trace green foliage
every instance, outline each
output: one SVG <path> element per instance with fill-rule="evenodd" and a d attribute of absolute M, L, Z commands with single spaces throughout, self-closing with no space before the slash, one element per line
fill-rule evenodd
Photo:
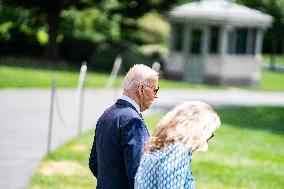
<path fill-rule="evenodd" d="M 166 44 L 168 40 L 170 28 L 168 21 L 159 14 L 156 12 L 151 12 L 146 14 L 142 17 L 137 20 L 137 28 L 138 28 L 136 32 L 130 32 L 131 38 L 139 44 Z"/>
<path fill-rule="evenodd" d="M 57 45 L 58 40 L 62 34 L 58 33 L 59 28 L 61 21 L 60 16 L 61 10 L 66 10 L 72 8 L 82 9 L 88 6 L 94 6 L 97 1 L 86 0 L 82 0 L 76 1 L 78 0 L 60 1 L 51 1 L 39 0 L 29 1 L 25 0 L 19 1 L 11 0 L 6 0 L 2 4 L 8 7 L 19 9 L 19 10 L 28 12 L 31 16 L 30 15 L 31 20 L 35 20 L 38 25 L 36 26 L 41 28 L 46 27 L 48 28 L 48 42 L 46 46 L 46 50 L 45 52 L 46 56 L 53 59 L 58 58 Z M 36 38 L 37 32 L 34 32 L 33 37 Z M 34 29 L 37 27 L 33 26 L 31 27 Z M 25 24 L 24 22 L 20 24 Z"/>
<path fill-rule="evenodd" d="M 43 47 L 38 43 L 35 35 L 37 32 L 36 23 L 34 18 L 30 11 L 19 8 L 14 8 L 8 5 L 3 3 L 0 7 L 0 55 L 7 54 L 12 54 L 12 53 L 20 55 L 38 55 L 43 51 Z"/>
<path fill-rule="evenodd" d="M 88 60 L 94 51 L 95 47 L 96 49 L 96 44 L 91 40 L 90 40 L 87 38 L 64 38 L 59 47 L 60 49 L 61 56 L 65 59 L 68 60 L 75 62 L 80 62 Z"/>
<path fill-rule="evenodd" d="M 48 41 L 48 34 L 43 30 L 38 30 L 36 37 L 38 42 L 42 45 L 46 45 Z"/>
<path fill-rule="evenodd" d="M 264 52 L 270 52 L 272 53 L 281 52 L 283 45 L 282 42 L 284 39 L 283 35 L 282 35 L 284 27 L 284 12 L 283 1 L 275 0 L 240 0 L 236 1 L 247 6 L 261 11 L 272 16 L 273 18 L 273 22 L 271 27 L 269 27 L 265 34 L 264 39 Z"/>
<path fill-rule="evenodd" d="M 159 42 L 164 40 L 164 36 L 160 37 L 159 33 L 151 31 L 151 37 L 146 35 L 149 30 L 142 32 L 142 29 L 138 27 L 136 21 L 146 13 L 154 9 L 158 11 L 160 10 L 164 10 L 175 1 L 135 1 L 123 0 L 125 1 L 115 0 L 96 1 L 86 0 L 55 1 L 50 2 L 45 0 L 23 1 L 8 0 L 2 2 L 3 6 L 10 7 L 11 13 L 9 11 L 2 13 L 5 24 L 0 26 L 0 30 L 6 38 L 10 36 L 8 20 L 7 20 L 5 15 L 14 15 L 17 19 L 22 17 L 17 13 L 19 12 L 24 13 L 27 23 L 20 19 L 20 27 L 27 26 L 30 28 L 32 37 L 40 40 L 40 44 L 46 45 L 46 54 L 51 58 L 56 58 L 58 53 L 57 50 L 57 42 L 65 38 L 69 39 L 71 38 L 88 39 L 96 43 L 104 43 L 108 41 L 114 42 L 128 40 L 135 42 L 147 43 L 151 42 Z M 48 38 L 43 35 L 44 34 L 48 34 Z M 85 54 L 78 56 L 85 57 Z M 45 42 L 47 38 L 49 42 Z"/>
<path fill-rule="evenodd" d="M 105 12 L 96 8 L 89 8 L 80 11 L 72 9 L 73 10 L 66 10 L 61 12 L 62 20 L 60 32 L 67 38 L 86 38 L 91 40 L 95 42 L 102 42 L 108 40 L 118 40 L 120 36 L 120 29 L 119 24 L 121 17 L 118 15 L 114 15 L 110 18 Z"/>
<path fill-rule="evenodd" d="M 196 182 L 197 188 L 204 189 L 262 189 L 273 188 L 277 189 L 283 187 L 284 167 L 284 157 L 283 140 L 284 134 L 282 125 L 283 121 L 284 108 L 270 107 L 271 108 L 259 107 L 255 108 L 221 108 L 217 110 L 222 122 L 222 126 L 215 133 L 215 137 L 210 141 L 208 153 L 194 153 L 192 163 L 192 171 Z M 29 189 L 59 188 L 79 188 L 84 189 L 91 188 L 95 188 L 96 183 L 94 178 L 88 168 L 88 158 L 93 140 L 94 132 L 92 131 L 67 143 L 44 158 L 30 181 Z M 144 118 L 152 134 L 157 123 L 161 118 L 163 114 L 155 114 Z M 61 164 L 70 166 L 65 168 L 69 171 L 68 175 Z M 59 165 L 63 170 L 58 170 Z M 51 163 L 57 163 L 55 167 Z M 79 174 L 76 174 L 76 167 Z"/>
<path fill-rule="evenodd" d="M 187 3 L 195 2 L 197 0 L 178 0 L 177 3 L 179 5 Z"/>
<path fill-rule="evenodd" d="M 60 43 L 60 48 L 61 56 L 66 59 L 74 62 L 78 62 L 87 61 L 90 70 L 110 72 L 113 66 L 115 59 L 119 55 L 123 58 L 122 71 L 124 73 L 131 67 L 135 64 L 143 64 L 151 66 L 153 59 L 139 51 L 139 48 L 135 44 L 123 41 L 117 42 L 104 42 L 96 43 L 89 39 L 85 38 L 65 38 L 61 44 Z"/>
<path fill-rule="evenodd" d="M 152 62 L 152 60 L 148 57 L 144 55 L 138 50 L 137 46 L 132 43 L 124 42 L 123 41 L 119 43 L 107 42 L 99 45 L 95 52 L 94 52 L 89 60 L 93 67 L 98 69 L 99 70 L 105 70 L 110 71 L 113 65 L 115 58 L 119 55 L 121 56 L 123 61 L 122 64 L 123 67 L 121 71 L 124 73 L 131 67 L 135 64 L 144 64 L 149 66 Z"/>

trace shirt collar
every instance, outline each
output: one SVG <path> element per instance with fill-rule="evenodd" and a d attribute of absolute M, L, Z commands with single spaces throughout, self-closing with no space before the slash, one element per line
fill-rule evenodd
<path fill-rule="evenodd" d="M 138 113 L 140 113 L 140 108 L 138 104 L 132 99 L 129 97 L 125 95 L 121 95 L 123 96 L 119 98 L 128 102 L 134 106 Z"/>

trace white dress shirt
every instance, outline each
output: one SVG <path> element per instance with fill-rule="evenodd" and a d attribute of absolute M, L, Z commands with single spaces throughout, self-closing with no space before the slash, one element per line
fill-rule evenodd
<path fill-rule="evenodd" d="M 121 97 L 119 98 L 128 102 L 133 105 L 139 114 L 141 114 L 139 105 L 132 99 L 129 97 L 125 95 L 124 95 Z"/>

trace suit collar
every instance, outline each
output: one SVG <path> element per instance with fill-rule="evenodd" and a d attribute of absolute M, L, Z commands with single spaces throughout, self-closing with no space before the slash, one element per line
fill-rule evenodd
<path fill-rule="evenodd" d="M 131 108 L 137 112 L 139 114 L 141 113 L 139 112 L 138 111 L 131 103 L 127 101 L 122 99 L 118 99 L 116 103 L 117 104 L 124 105 L 122 106 L 127 106 Z"/>
<path fill-rule="evenodd" d="M 140 113 L 140 108 L 138 104 L 137 104 L 135 100 L 134 100 L 128 96 L 124 95 L 123 95 L 118 99 L 120 99 L 124 100 L 128 102 L 132 105 L 134 106 L 138 113 L 139 111 Z"/>

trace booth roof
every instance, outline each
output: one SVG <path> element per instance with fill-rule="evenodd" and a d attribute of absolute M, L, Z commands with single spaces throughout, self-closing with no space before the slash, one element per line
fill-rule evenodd
<path fill-rule="evenodd" d="M 252 24 L 258 26 L 262 26 L 266 27 L 270 25 L 273 19 L 270 15 L 266 14 L 254 9 L 249 8 L 245 6 L 237 4 L 233 1 L 225 0 L 201 0 L 201 1 L 190 3 L 185 4 L 176 7 L 171 10 L 168 15 L 170 19 L 174 20 L 178 19 L 189 20 L 212 21 L 230 23 L 234 24 L 235 23 L 241 23 L 244 25 L 250 25 Z"/>

